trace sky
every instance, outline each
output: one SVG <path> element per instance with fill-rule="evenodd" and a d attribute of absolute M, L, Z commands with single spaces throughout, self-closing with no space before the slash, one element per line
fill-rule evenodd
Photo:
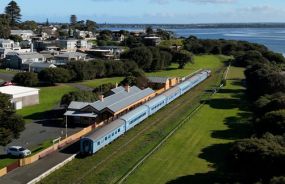
<path fill-rule="evenodd" d="M 21 8 L 22 20 L 34 20 L 40 22 L 45 22 L 48 18 L 50 22 L 69 22 L 70 15 L 73 14 L 77 15 L 79 21 L 88 19 L 96 21 L 98 23 L 141 23 L 180 24 L 203 23 L 234 23 L 265 22 L 285 22 L 285 0 L 15 0 Z M 0 0 L 0 12 L 4 12 L 5 7 L 11 0 Z"/>

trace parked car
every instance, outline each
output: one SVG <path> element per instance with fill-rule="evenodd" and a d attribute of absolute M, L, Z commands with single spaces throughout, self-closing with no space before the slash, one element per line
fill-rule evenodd
<path fill-rule="evenodd" d="M 9 81 L 7 81 L 2 84 L 0 85 L 3 86 L 10 86 L 15 85 L 15 84 Z"/>
<path fill-rule="evenodd" d="M 25 157 L 29 155 L 31 155 L 31 151 L 27 149 L 20 146 L 12 146 L 7 149 L 7 154 L 13 156 L 21 157 Z"/>

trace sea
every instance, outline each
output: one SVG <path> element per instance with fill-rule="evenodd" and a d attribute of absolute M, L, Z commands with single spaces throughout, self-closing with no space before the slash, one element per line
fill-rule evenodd
<path fill-rule="evenodd" d="M 172 32 L 178 37 L 188 37 L 192 35 L 202 39 L 217 39 L 236 40 L 240 40 L 252 42 L 262 44 L 266 46 L 271 50 L 283 54 L 285 57 L 285 28 L 185 28 L 181 29 L 167 29 Z M 133 31 L 139 29 L 129 28 L 110 28 L 110 30 L 124 30 Z"/>

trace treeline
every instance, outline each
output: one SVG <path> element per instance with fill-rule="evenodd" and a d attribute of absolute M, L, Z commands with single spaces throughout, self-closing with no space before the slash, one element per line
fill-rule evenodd
<path fill-rule="evenodd" d="M 243 183 L 274 184 L 285 183 L 285 171 L 284 167 L 285 163 L 285 76 L 282 70 L 284 68 L 285 60 L 283 56 L 279 54 L 271 52 L 258 46 L 257 48 L 241 52 L 237 52 L 233 61 L 233 65 L 246 67 L 245 74 L 246 78 L 245 82 L 246 86 L 246 91 L 249 102 L 252 104 L 251 109 L 253 113 L 252 121 L 252 130 L 253 134 L 250 138 L 236 141 L 231 148 L 229 157 L 233 167 L 241 177 L 238 182 Z M 257 45 L 253 44 L 254 47 L 249 46 L 249 48 L 253 48 Z"/>

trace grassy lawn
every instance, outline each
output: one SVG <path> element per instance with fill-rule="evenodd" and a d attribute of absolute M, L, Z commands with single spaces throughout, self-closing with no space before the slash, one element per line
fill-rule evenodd
<path fill-rule="evenodd" d="M 183 45 L 183 39 L 172 39 L 168 40 L 162 40 L 160 44 L 158 45 L 161 47 L 168 48 L 174 45 L 181 46 Z"/>
<path fill-rule="evenodd" d="M 207 55 L 203 55 L 201 56 L 195 56 L 194 59 L 194 64 L 188 63 L 184 69 L 176 69 L 178 68 L 178 64 L 172 64 L 168 70 L 156 72 L 148 73 L 147 72 L 147 76 L 151 76 L 168 77 L 184 77 L 202 68 L 210 69 L 214 69 L 223 65 L 223 62 L 220 61 L 224 61 L 228 60 L 228 57 L 223 56 Z"/>
<path fill-rule="evenodd" d="M 131 130 L 111 144 L 101 150 L 93 156 L 83 157 L 78 157 L 64 167 L 58 170 L 40 182 L 42 183 L 98 183 L 102 184 L 107 183 L 115 183 L 135 164 L 155 146 L 182 120 L 187 116 L 189 112 L 196 108 L 207 93 L 204 93 L 205 90 L 218 85 L 220 81 L 221 71 L 216 68 L 211 78 L 210 78 L 190 92 L 177 99 L 154 115 L 150 117 L 142 123 Z"/>
<path fill-rule="evenodd" d="M 78 84 L 84 85 L 89 87 L 94 88 L 99 86 L 103 84 L 110 83 L 114 83 L 112 84 L 119 83 L 125 78 L 121 77 L 114 77 L 112 78 L 105 78 L 92 80 L 86 81 L 79 83 Z"/>
<path fill-rule="evenodd" d="M 77 90 L 76 89 L 70 86 L 66 85 L 58 85 L 60 86 L 44 87 L 40 88 L 40 104 L 34 106 L 26 107 L 21 110 L 18 110 L 17 113 L 23 116 L 28 122 L 32 120 L 35 120 L 42 117 L 43 114 L 51 110 L 58 105 L 60 101 L 62 96 L 67 93 L 73 91 Z"/>
<path fill-rule="evenodd" d="M 215 183 L 215 179 L 217 170 L 221 170 L 226 172 L 225 155 L 231 141 L 247 136 L 246 129 L 247 125 L 241 120 L 247 115 L 246 108 L 246 102 L 243 101 L 244 88 L 239 84 L 243 76 L 243 69 L 232 67 L 228 77 L 229 80 L 227 86 L 223 88 L 220 92 L 216 94 L 189 120 L 171 137 L 166 142 L 161 148 L 146 160 L 125 182 L 131 184 L 136 183 L 149 184 L 168 183 L 172 184 L 185 183 Z"/>
<path fill-rule="evenodd" d="M 0 69 L 0 73 L 11 74 L 16 74 L 19 72 L 15 71 L 3 69 Z"/>

